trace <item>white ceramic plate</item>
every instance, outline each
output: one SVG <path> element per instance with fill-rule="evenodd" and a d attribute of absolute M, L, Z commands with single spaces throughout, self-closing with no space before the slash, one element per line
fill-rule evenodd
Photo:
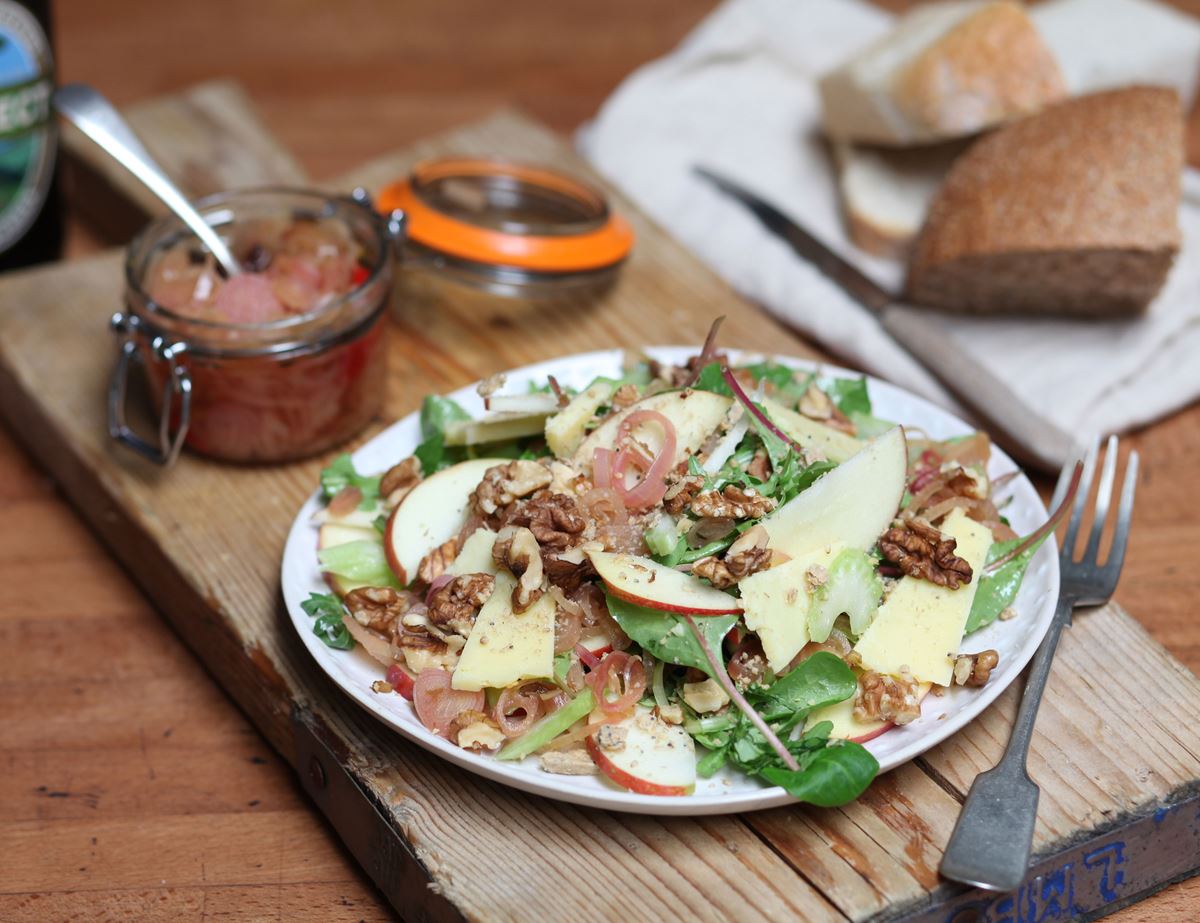
<path fill-rule="evenodd" d="M 639 795 L 616 787 L 601 776 L 562 776 L 541 772 L 535 756 L 514 764 L 461 749 L 424 729 L 410 704 L 396 693 L 374 694 L 370 683 L 381 678 L 380 667 L 360 649 L 342 651 L 329 648 L 312 632 L 312 622 L 299 605 L 312 592 L 327 592 L 316 556 L 316 529 L 309 520 L 321 504 L 316 491 L 298 513 L 287 542 L 282 563 L 282 588 L 288 611 L 301 639 L 322 669 L 355 701 L 385 724 L 422 747 L 467 770 L 524 791 L 579 804 L 615 810 L 662 815 L 706 815 L 774 807 L 794 801 L 783 789 L 766 785 L 729 769 L 699 783 L 693 796 L 673 797 Z M 1048 541 L 1032 561 L 1016 604 L 1019 618 L 996 623 L 969 637 L 967 650 L 997 649 L 1000 662 L 989 683 L 981 689 L 952 688 L 941 697 L 927 696 L 921 718 L 901 728 L 894 728 L 866 744 L 886 772 L 910 760 L 958 731 L 982 712 L 1015 679 L 1033 655 L 1051 620 L 1059 583 L 1056 548 Z M 938 440 L 971 431 L 969 425 L 926 401 L 885 382 L 869 378 L 870 393 L 877 416 L 919 427 Z M 551 373 L 565 386 L 583 387 L 598 375 L 616 375 L 624 356 L 618 349 L 578 355 L 529 366 L 510 373 L 505 390 L 522 391 L 528 381 L 543 384 Z M 415 412 L 380 434 L 353 454 L 355 465 L 362 472 L 380 472 L 411 453 L 420 440 L 418 416 Z M 1004 511 L 1019 534 L 1027 534 L 1045 521 L 1046 511 L 1031 483 L 1021 474 L 1003 489 L 1012 499 Z M 846 370 L 776 356 L 778 362 L 831 377 L 859 377 Z M 661 361 L 679 364 L 695 353 L 695 347 L 663 347 L 646 350 Z M 472 386 L 450 395 L 475 415 L 483 412 L 482 403 Z M 1014 461 L 994 448 L 990 468 L 992 477 L 1016 470 Z M 761 357 L 731 352 L 736 362 L 751 361 Z"/>

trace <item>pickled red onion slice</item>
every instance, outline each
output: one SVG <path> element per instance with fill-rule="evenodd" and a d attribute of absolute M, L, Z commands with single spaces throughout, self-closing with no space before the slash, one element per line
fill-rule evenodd
<path fill-rule="evenodd" d="M 435 578 L 431 583 L 425 597 L 425 602 L 426 606 L 431 605 L 433 595 L 440 589 L 455 579 L 454 575 L 444 573 Z"/>
<path fill-rule="evenodd" d="M 723 378 L 736 398 L 753 417 L 758 426 L 765 429 L 795 451 L 801 458 L 805 457 L 804 448 L 780 429 L 754 402 L 729 368 L 726 366 L 721 369 Z"/>
<path fill-rule="evenodd" d="M 621 651 L 613 651 L 605 656 L 594 671 L 586 677 L 595 695 L 600 709 L 608 715 L 619 715 L 630 711 L 641 698 L 646 689 L 645 667 L 641 658 Z"/>
<path fill-rule="evenodd" d="M 432 732 L 448 739 L 450 726 L 456 717 L 464 711 L 483 711 L 485 704 L 484 691 L 472 692 L 451 689 L 451 672 L 440 668 L 427 668 L 416 677 L 413 690 L 413 702 L 418 718 Z"/>
<path fill-rule="evenodd" d="M 612 485 L 629 509 L 647 509 L 660 503 L 667 489 L 666 476 L 670 471 L 675 454 L 677 438 L 674 426 L 667 417 L 657 411 L 637 410 L 624 419 L 618 430 L 617 443 L 620 447 L 611 469 Z M 635 428 L 646 423 L 655 423 L 663 430 L 663 442 L 658 454 L 652 459 L 648 458 L 642 448 L 633 442 L 631 436 Z M 642 477 L 636 485 L 629 487 L 627 481 L 627 472 L 631 464 L 641 469 Z"/>
<path fill-rule="evenodd" d="M 613 453 L 610 449 L 598 448 L 594 451 L 593 462 L 593 480 L 596 487 L 608 489 L 611 485 L 611 474 L 613 458 Z"/>
<path fill-rule="evenodd" d="M 510 738 L 517 737 L 525 733 L 542 714 L 544 705 L 541 694 L 547 688 L 541 683 L 535 682 L 505 688 L 498 698 L 492 715 L 503 734 Z"/>

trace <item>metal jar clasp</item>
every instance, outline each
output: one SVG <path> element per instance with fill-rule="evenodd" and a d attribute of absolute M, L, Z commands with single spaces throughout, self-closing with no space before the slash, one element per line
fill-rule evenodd
<path fill-rule="evenodd" d="M 148 343 L 154 360 L 167 363 L 168 371 L 162 393 L 157 445 L 137 434 L 127 423 L 126 409 L 128 376 L 131 364 L 144 361 L 139 340 L 141 335 L 137 318 L 118 311 L 111 319 L 111 327 L 122 338 L 119 356 L 110 381 L 108 396 L 108 428 L 110 437 L 129 447 L 151 461 L 164 466 L 172 465 L 181 451 L 189 425 L 192 384 L 190 374 L 178 360 L 187 347 L 178 342 L 167 343 L 161 336 L 156 336 Z M 172 433 L 171 420 L 177 409 L 178 423 Z"/>

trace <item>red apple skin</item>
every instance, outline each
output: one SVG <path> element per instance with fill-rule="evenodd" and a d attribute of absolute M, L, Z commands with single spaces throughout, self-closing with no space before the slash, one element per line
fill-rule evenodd
<path fill-rule="evenodd" d="M 393 525 L 402 502 L 396 506 L 389 516 L 385 525 L 384 538 L 384 543 L 385 558 L 389 567 L 402 586 L 406 586 L 409 582 L 403 568 L 395 556 L 393 549 Z"/>
<path fill-rule="evenodd" d="M 862 744 L 874 739 L 895 728 L 894 722 L 889 722 L 884 725 L 868 733 L 853 738 L 849 738 L 850 742 Z M 922 704 L 930 688 L 927 686 L 920 694 L 918 702 Z"/>
<path fill-rule="evenodd" d="M 853 738 L 849 738 L 850 742 L 862 744 L 874 739 L 891 730 L 896 726 L 894 723 L 890 722 L 873 731 Z"/>
<path fill-rule="evenodd" d="M 742 612 L 741 608 L 734 599 L 730 597 L 731 607 L 727 609 L 715 610 L 700 610 L 668 604 L 653 600 L 646 599 L 626 592 L 606 582 L 605 586 L 612 595 L 632 604 L 661 611 L 682 614 L 686 614 L 700 617 L 715 616 Z"/>
<path fill-rule="evenodd" d="M 639 794 L 674 797 L 692 794 L 695 786 L 666 786 L 653 783 L 640 779 L 617 767 L 606 757 L 592 735 L 586 738 L 586 748 L 600 771 L 616 784 L 628 790 Z"/>

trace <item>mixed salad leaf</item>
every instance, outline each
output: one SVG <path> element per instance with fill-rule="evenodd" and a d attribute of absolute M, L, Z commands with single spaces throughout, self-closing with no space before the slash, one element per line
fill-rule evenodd
<path fill-rule="evenodd" d="M 343 650 L 348 650 L 354 647 L 354 641 L 343 621 L 344 610 L 341 602 L 336 595 L 311 593 L 308 599 L 301 602 L 301 607 L 306 614 L 315 617 L 313 632 L 330 647 Z"/>
<path fill-rule="evenodd" d="M 326 501 L 332 500 L 339 492 L 348 487 L 357 487 L 363 495 L 358 508 L 364 511 L 370 511 L 375 509 L 379 496 L 380 476 L 363 476 L 358 473 L 349 454 L 340 454 L 320 474 L 321 493 Z"/>

